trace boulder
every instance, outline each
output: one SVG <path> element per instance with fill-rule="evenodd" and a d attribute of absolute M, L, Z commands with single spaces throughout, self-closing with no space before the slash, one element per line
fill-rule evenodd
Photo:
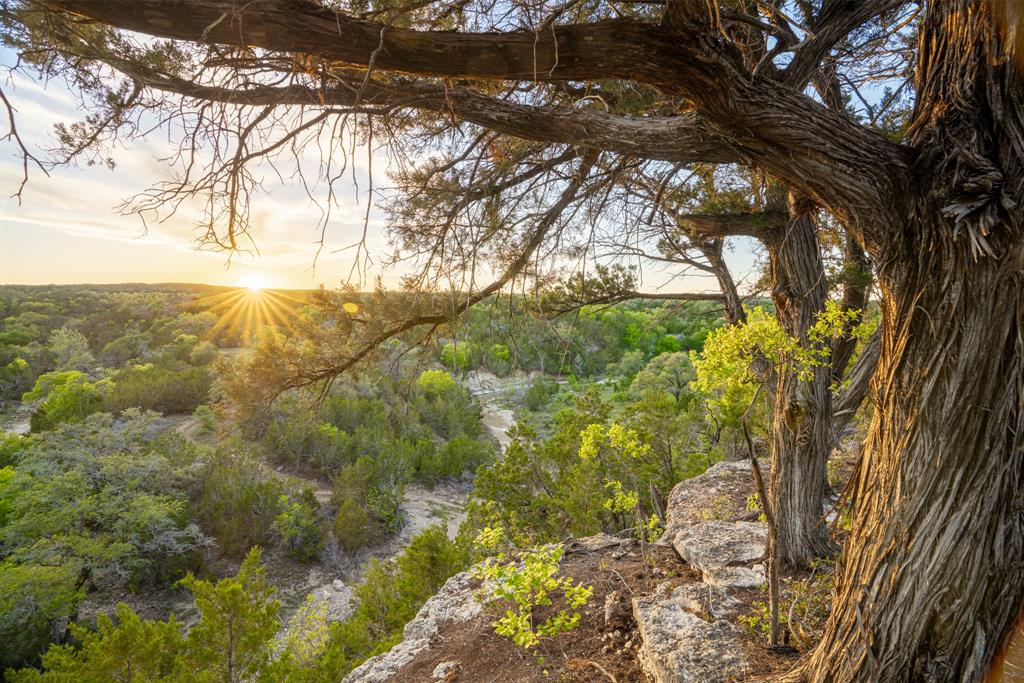
<path fill-rule="evenodd" d="M 764 583 L 764 566 L 759 563 L 763 558 L 767 541 L 767 526 L 759 522 L 728 522 L 715 520 L 699 523 L 677 532 L 671 539 L 672 544 L 683 559 L 701 571 L 705 582 L 718 587 L 755 587 Z"/>
<path fill-rule="evenodd" d="M 694 583 L 679 585 L 671 594 L 670 599 L 678 602 L 682 607 L 696 616 L 706 620 L 727 619 L 732 620 L 739 612 L 742 605 L 740 601 L 730 595 L 727 591 L 720 587 L 706 583 Z"/>
<path fill-rule="evenodd" d="M 724 683 L 742 674 L 747 666 L 740 633 L 737 627 L 725 620 L 707 621 L 690 612 L 690 597 L 678 590 L 667 596 L 658 593 L 633 599 L 633 608 L 641 639 L 638 655 L 641 666 L 652 683 Z"/>
<path fill-rule="evenodd" d="M 456 661 L 445 661 L 438 664 L 434 669 L 432 673 L 432 680 L 444 683 L 451 683 L 457 679 L 461 670 L 461 664 Z"/>
<path fill-rule="evenodd" d="M 745 506 L 747 497 L 755 489 L 749 461 L 723 461 L 713 465 L 700 475 L 682 481 L 671 490 L 666 507 L 666 527 L 664 537 L 668 543 L 680 530 L 713 519 L 731 520 L 746 513 Z"/>
<path fill-rule="evenodd" d="M 381 683 L 395 679 L 397 672 L 411 661 L 421 651 L 428 647 L 442 625 L 453 622 L 465 622 L 475 618 L 482 612 L 482 606 L 474 595 L 476 583 L 469 572 L 463 572 L 450 578 L 436 595 L 429 599 L 421 608 L 417 614 L 405 627 L 402 641 L 389 651 L 371 658 L 352 671 L 343 679 L 343 683 Z"/>

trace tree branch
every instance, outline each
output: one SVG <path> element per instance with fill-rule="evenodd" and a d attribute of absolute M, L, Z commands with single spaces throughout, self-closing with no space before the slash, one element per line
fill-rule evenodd
<path fill-rule="evenodd" d="M 578 109 L 569 107 L 524 105 L 477 93 L 462 87 L 446 87 L 399 81 L 385 83 L 370 79 L 365 86 L 359 112 L 384 115 L 402 107 L 459 116 L 462 120 L 499 132 L 530 140 L 579 146 L 649 159 L 683 163 L 733 163 L 742 159 L 728 143 L 698 116 L 692 113 L 678 116 L 641 118 L 621 116 L 595 109 Z M 204 85 L 181 79 L 147 73 L 123 61 L 110 64 L 150 88 L 199 100 L 249 106 L 294 105 L 339 108 L 339 113 L 352 112 L 356 101 L 355 92 L 339 87 L 317 90 L 303 85 L 263 86 L 241 89 Z"/>

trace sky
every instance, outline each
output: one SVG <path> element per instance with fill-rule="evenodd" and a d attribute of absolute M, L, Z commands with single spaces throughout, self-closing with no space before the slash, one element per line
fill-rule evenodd
<path fill-rule="evenodd" d="M 338 184 L 340 206 L 333 209 L 320 249 L 320 210 L 297 185 L 269 177 L 267 193 L 252 200 L 253 238 L 258 251 L 231 255 L 197 248 L 199 207 L 187 207 L 164 222 L 145 226 L 138 216 L 122 215 L 118 208 L 124 200 L 171 176 L 170 166 L 163 160 L 171 146 L 157 133 L 115 152 L 116 167 L 88 166 L 53 169 L 49 177 L 33 168 L 20 201 L 11 197 L 22 180 L 21 162 L 13 145 L 0 143 L 0 284 L 43 284 L 192 282 L 236 286 L 257 278 L 266 286 L 297 289 L 340 286 L 350 278 L 355 251 L 348 247 L 362 236 L 369 185 L 365 149 L 355 155 L 357 185 L 348 180 Z M 1 85 L 17 110 L 17 125 L 24 141 L 39 154 L 53 142 L 53 124 L 78 120 L 82 115 L 75 98 L 58 82 L 42 85 L 18 75 Z M 706 291 L 714 288 L 713 280 L 672 277 L 669 271 L 650 269 L 643 274 L 647 291 Z M 395 250 L 387 242 L 383 212 L 374 205 L 368 223 L 368 248 L 376 264 Z M 751 269 L 749 249 L 741 244 L 733 253 L 734 269 L 741 276 Z M 387 186 L 386 157 L 373 155 L 374 187 Z M 396 285 L 402 272 L 371 267 L 370 277 L 380 274 L 388 286 Z"/>
<path fill-rule="evenodd" d="M 254 241 L 258 251 L 231 255 L 197 248 L 198 207 L 188 207 L 163 223 L 145 226 L 139 217 L 121 215 L 118 207 L 124 200 L 171 176 L 170 166 L 160 159 L 171 149 L 157 134 L 153 138 L 116 151 L 114 171 L 101 166 L 53 169 L 49 178 L 33 167 L 20 202 L 11 196 L 21 182 L 22 167 L 13 144 L 0 145 L 0 284 L 52 284 L 131 282 L 193 282 L 233 285 L 258 274 L 279 288 L 308 288 L 320 285 L 337 286 L 350 274 L 354 251 L 344 249 L 362 235 L 367 199 L 368 175 L 360 169 L 358 188 L 350 182 L 341 184 L 341 206 L 336 208 L 325 233 L 324 249 L 318 244 L 320 211 L 295 184 L 269 183 L 269 196 L 259 196 L 253 204 Z M 18 76 L 2 86 L 16 108 L 19 132 L 28 145 L 38 152 L 52 145 L 54 123 L 75 121 L 81 114 L 73 97 L 57 82 L 44 87 Z M 380 210 L 370 212 L 369 245 L 377 255 L 389 254 Z M 378 187 L 387 181 L 382 172 L 374 179 Z"/>

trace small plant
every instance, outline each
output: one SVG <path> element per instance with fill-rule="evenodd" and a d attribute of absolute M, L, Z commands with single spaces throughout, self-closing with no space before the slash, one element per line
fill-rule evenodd
<path fill-rule="evenodd" d="M 758 521 L 763 522 L 767 521 L 762 506 L 759 493 L 755 492 L 747 497 L 745 508 L 748 512 L 759 512 Z"/>
<path fill-rule="evenodd" d="M 700 514 L 704 521 L 721 520 L 727 521 L 733 518 L 734 514 L 732 498 L 730 496 L 723 494 L 714 499 L 709 505 L 701 510 Z"/>
<path fill-rule="evenodd" d="M 787 582 L 782 588 L 779 615 L 780 626 L 788 630 L 794 644 L 801 649 L 806 649 L 812 646 L 820 639 L 823 627 L 831 609 L 832 564 L 827 560 L 822 559 L 811 563 L 811 574 L 804 578 Z M 755 635 L 768 636 L 770 628 L 769 607 L 766 600 L 752 602 L 753 612 L 738 617 L 739 624 Z"/>
<path fill-rule="evenodd" d="M 517 646 L 527 649 L 535 649 L 543 639 L 576 629 L 581 621 L 579 609 L 587 604 L 593 592 L 593 587 L 575 583 L 571 577 L 557 576 L 564 549 L 561 545 L 549 545 L 519 553 L 519 560 L 513 559 L 502 552 L 478 565 L 473 571 L 474 577 L 485 581 L 484 598 L 487 603 L 504 602 L 512 604 L 493 625 L 496 633 L 512 640 Z M 500 527 L 485 527 L 476 539 L 476 545 L 490 553 L 507 544 L 504 529 Z M 537 608 L 550 605 L 559 594 L 567 607 L 538 623 L 534 615 Z"/>

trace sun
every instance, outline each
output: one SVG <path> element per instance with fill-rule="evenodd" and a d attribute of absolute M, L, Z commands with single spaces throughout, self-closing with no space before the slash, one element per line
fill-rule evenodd
<path fill-rule="evenodd" d="M 248 289 L 253 292 L 258 292 L 265 289 L 270 288 L 271 284 L 268 278 L 264 276 L 256 274 L 251 274 L 245 276 L 239 280 L 239 287 L 243 287 Z"/>

